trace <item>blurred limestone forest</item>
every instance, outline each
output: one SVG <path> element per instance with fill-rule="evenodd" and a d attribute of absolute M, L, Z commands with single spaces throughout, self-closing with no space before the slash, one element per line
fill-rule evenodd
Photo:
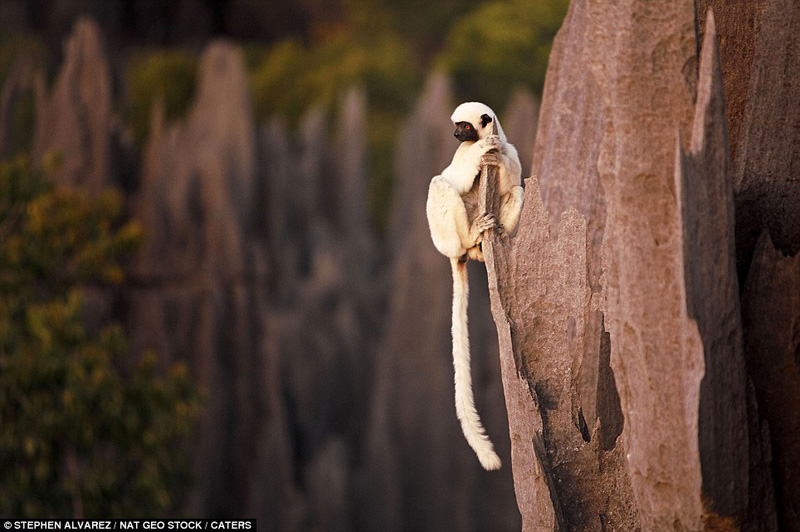
<path fill-rule="evenodd" d="M 462 439 L 453 408 L 449 334 L 449 271 L 427 236 L 423 208 L 428 179 L 446 165 L 456 144 L 446 118 L 457 101 L 481 100 L 498 110 L 512 142 L 517 142 L 527 174 L 549 48 L 569 5 L 567 0 L 300 0 L 3 0 L 0 5 L 0 345 L 0 514 L 7 517 L 255 516 L 266 530 L 514 530 L 520 527 L 509 468 L 487 477 Z M 505 413 L 483 269 L 472 270 L 471 326 L 478 402 L 505 464 L 510 464 Z"/>
<path fill-rule="evenodd" d="M 167 121 L 184 117 L 195 93 L 199 55 L 211 38 L 229 39 L 242 48 L 255 117 L 260 123 L 278 115 L 294 127 L 311 107 L 320 106 L 335 116 L 336 104 L 350 87 L 363 88 L 367 101 L 368 185 L 370 213 L 379 230 L 385 228 L 392 194 L 392 152 L 398 127 L 411 108 L 427 77 L 434 71 L 446 73 L 453 80 L 454 100 L 474 99 L 502 110 L 513 92 L 523 88 L 540 95 L 551 43 L 569 5 L 567 0 L 444 1 L 440 2 L 351 0 L 260 1 L 252 0 L 183 0 L 169 3 L 155 0 L 9 0 L 0 5 L 0 81 L 4 81 L 20 51 L 26 52 L 52 83 L 63 54 L 62 45 L 78 16 L 90 14 L 102 28 L 119 97 L 116 110 L 141 149 L 147 137 L 154 103 L 162 98 Z M 18 106 L 9 152 L 26 151 L 32 139 L 33 101 Z"/>

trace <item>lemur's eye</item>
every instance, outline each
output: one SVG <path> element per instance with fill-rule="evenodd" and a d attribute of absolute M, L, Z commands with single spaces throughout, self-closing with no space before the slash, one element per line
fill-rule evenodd
<path fill-rule="evenodd" d="M 470 124 L 468 124 L 465 126 L 465 130 L 466 129 L 468 130 L 472 128 Z"/>

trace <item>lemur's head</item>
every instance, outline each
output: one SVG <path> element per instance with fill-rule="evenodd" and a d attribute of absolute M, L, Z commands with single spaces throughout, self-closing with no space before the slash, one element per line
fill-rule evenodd
<path fill-rule="evenodd" d="M 466 102 L 459 105 L 452 114 L 451 120 L 456 126 L 454 135 L 460 142 L 471 141 L 477 141 L 486 137 L 492 134 L 492 123 L 496 121 L 497 132 L 501 139 L 505 141 L 505 137 L 499 123 L 493 110 L 485 104 L 478 102 Z"/>

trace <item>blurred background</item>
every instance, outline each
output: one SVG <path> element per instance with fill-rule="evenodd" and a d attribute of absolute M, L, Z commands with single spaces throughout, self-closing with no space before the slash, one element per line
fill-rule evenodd
<path fill-rule="evenodd" d="M 261 530 L 519 530 L 520 522 L 513 491 L 505 410 L 483 265 L 471 266 L 470 322 L 477 407 L 505 465 L 499 473 L 484 473 L 462 436 L 455 416 L 450 348 L 450 271 L 429 238 L 423 208 L 429 180 L 447 165 L 456 146 L 448 116 L 459 101 L 480 100 L 495 108 L 529 175 L 541 89 L 551 43 L 569 6 L 567 0 L 300 0 L 0 0 L 0 496 L 0 514 L 6 517 L 256 517 Z"/>

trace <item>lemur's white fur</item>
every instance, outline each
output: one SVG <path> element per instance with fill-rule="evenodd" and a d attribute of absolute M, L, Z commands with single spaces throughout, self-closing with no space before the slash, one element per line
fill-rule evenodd
<path fill-rule="evenodd" d="M 511 234 L 516 229 L 523 201 L 523 190 L 521 186 L 521 167 L 517 151 L 507 140 L 494 112 L 486 105 L 476 102 L 467 102 L 458 106 L 451 117 L 454 124 L 468 123 L 477 133 L 477 140 L 461 142 L 450 165 L 439 175 L 434 177 L 430 184 L 426 208 L 432 239 L 437 249 L 450 259 L 453 277 L 452 333 L 456 412 L 466 439 L 477 455 L 485 470 L 500 469 L 501 463 L 482 425 L 474 404 L 470 366 L 470 353 L 467 322 L 468 286 L 466 263 L 467 258 L 483 260 L 481 245 L 484 231 L 495 227 Z M 493 214 L 478 213 L 477 186 L 482 155 L 493 148 L 498 148 L 499 172 L 498 192 L 501 196 L 499 222 Z M 497 135 L 492 135 L 492 122 L 497 125 Z"/>

